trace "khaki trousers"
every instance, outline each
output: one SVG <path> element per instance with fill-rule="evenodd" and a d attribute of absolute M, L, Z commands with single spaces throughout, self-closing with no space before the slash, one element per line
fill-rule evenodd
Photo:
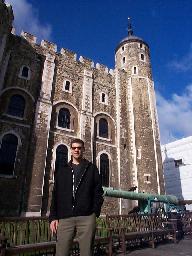
<path fill-rule="evenodd" d="M 69 256 L 70 250 L 72 248 L 72 244 L 74 237 L 76 237 L 79 244 L 80 252 L 80 256 L 92 256 L 93 252 L 93 246 L 95 234 L 96 222 L 96 218 L 94 212 L 92 215 L 86 216 L 82 216 L 72 217 L 64 219 L 60 219 L 59 222 L 57 234 L 56 255 L 57 256 Z"/>

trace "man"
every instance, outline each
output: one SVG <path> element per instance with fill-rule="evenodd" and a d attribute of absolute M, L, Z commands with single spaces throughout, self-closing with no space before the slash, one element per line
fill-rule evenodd
<path fill-rule="evenodd" d="M 52 201 L 50 211 L 50 228 L 53 233 L 57 233 L 56 256 L 68 256 L 72 245 L 73 238 L 76 236 L 79 243 L 80 251 L 80 256 L 91 256 L 95 232 L 96 222 L 96 217 L 99 217 L 103 200 L 103 191 L 99 174 L 97 167 L 87 160 L 83 158 L 84 149 L 84 142 L 78 138 L 71 141 L 71 148 L 72 160 L 65 166 L 57 169 L 55 176 L 55 182 L 52 197 Z"/>

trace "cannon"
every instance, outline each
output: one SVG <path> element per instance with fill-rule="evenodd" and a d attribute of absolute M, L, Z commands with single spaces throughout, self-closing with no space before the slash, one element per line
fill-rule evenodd
<path fill-rule="evenodd" d="M 105 187 L 103 187 L 104 191 L 104 196 L 109 197 L 121 198 L 125 199 L 134 200 L 138 200 L 139 204 L 140 212 L 145 213 L 153 213 L 154 208 L 154 204 L 156 206 L 155 209 L 160 208 L 164 210 L 165 212 L 169 212 L 172 207 L 177 207 L 178 204 L 179 206 L 179 200 L 176 196 L 172 195 L 165 195 L 155 194 L 145 193 L 130 191 L 121 190 Z"/>

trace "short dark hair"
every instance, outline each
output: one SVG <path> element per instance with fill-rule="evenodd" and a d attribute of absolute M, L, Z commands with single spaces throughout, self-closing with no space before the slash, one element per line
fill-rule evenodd
<path fill-rule="evenodd" d="M 76 139 L 72 139 L 70 146 L 72 147 L 72 144 L 77 143 L 81 144 L 84 149 L 84 141 L 78 138 L 74 138 Z"/>

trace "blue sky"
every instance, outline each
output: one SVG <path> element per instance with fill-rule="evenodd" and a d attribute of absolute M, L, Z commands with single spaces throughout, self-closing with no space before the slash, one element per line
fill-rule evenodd
<path fill-rule="evenodd" d="M 12 4 L 15 14 L 15 26 L 17 34 L 20 34 L 21 30 L 27 31 L 37 36 L 39 43 L 41 39 L 46 39 L 56 43 L 59 51 L 61 47 L 67 48 L 77 53 L 78 56 L 82 55 L 91 59 L 96 63 L 101 63 L 106 65 L 110 68 L 114 68 L 114 51 L 116 46 L 123 38 L 127 36 L 127 18 L 131 16 L 134 34 L 144 39 L 150 45 L 153 76 L 155 85 L 160 128 L 161 142 L 163 144 L 188 136 L 192 135 L 192 32 L 192 0 L 149 0 L 145 1 L 141 0 L 84 0 L 58 1 L 46 0 L 37 1 L 33 0 L 5 0 Z"/>

